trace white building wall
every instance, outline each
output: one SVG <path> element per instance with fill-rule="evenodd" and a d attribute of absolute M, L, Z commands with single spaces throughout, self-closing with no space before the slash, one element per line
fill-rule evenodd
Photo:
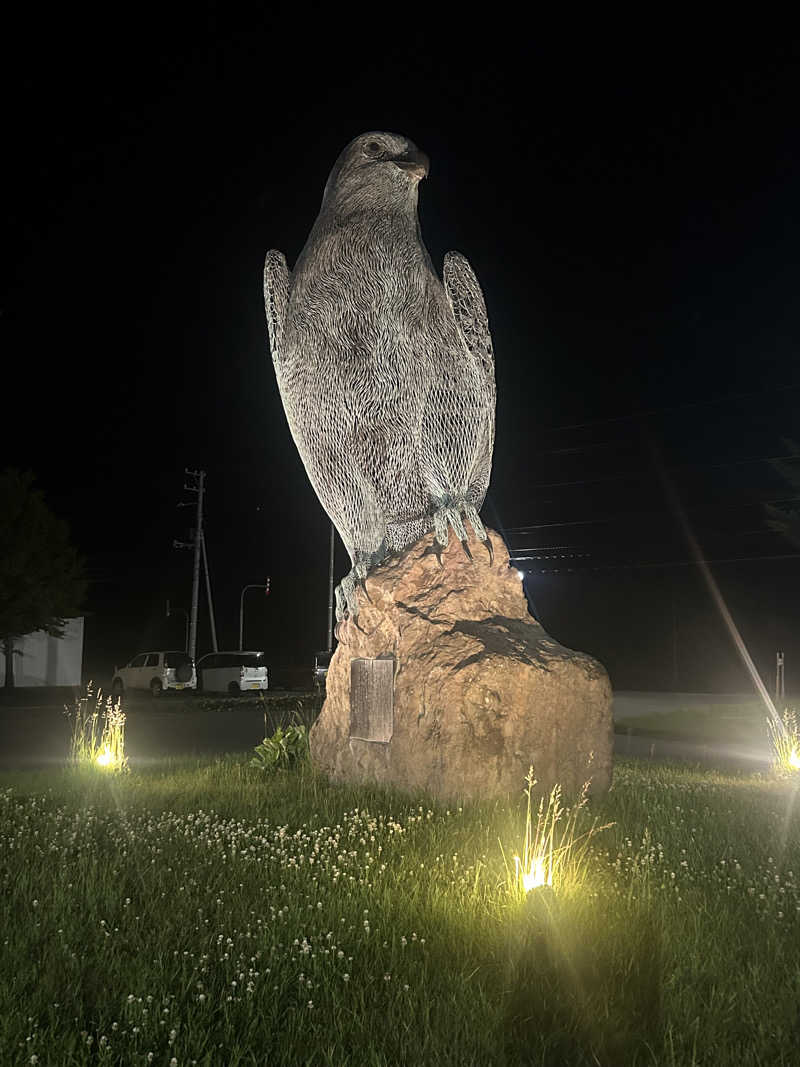
<path fill-rule="evenodd" d="M 63 638 L 55 638 L 42 631 L 36 631 L 17 640 L 14 647 L 22 652 L 14 655 L 14 673 L 15 683 L 17 687 L 79 686 L 81 682 L 84 630 L 84 617 L 67 620 Z M 0 653 L 0 687 L 5 683 L 5 656 Z"/>

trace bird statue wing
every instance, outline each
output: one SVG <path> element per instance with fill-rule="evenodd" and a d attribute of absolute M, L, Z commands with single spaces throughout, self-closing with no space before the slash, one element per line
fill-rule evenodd
<path fill-rule="evenodd" d="M 466 257 L 456 251 L 445 254 L 443 275 L 446 294 L 467 349 L 483 372 L 491 392 L 494 393 L 494 356 L 485 303 L 480 285 Z"/>
<path fill-rule="evenodd" d="M 283 357 L 283 342 L 289 295 L 289 273 L 285 257 L 280 251 L 273 249 L 267 252 L 264 269 L 264 297 L 271 355 L 278 380 L 281 381 L 281 368 Z"/>

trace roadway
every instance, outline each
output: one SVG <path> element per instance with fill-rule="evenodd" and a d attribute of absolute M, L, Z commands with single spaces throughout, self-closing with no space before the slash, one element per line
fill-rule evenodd
<path fill-rule="evenodd" d="M 126 747 L 132 766 L 170 756 L 193 755 L 203 756 L 250 750 L 262 740 L 265 730 L 264 715 L 259 705 L 248 702 L 239 709 L 220 711 L 199 711 L 195 697 L 171 694 L 155 701 L 148 696 L 127 702 Z M 28 705 L 0 706 L 0 769 L 7 770 L 56 765 L 65 761 L 69 747 L 69 723 L 60 706 Z M 686 760 L 723 768 L 754 771 L 765 770 L 771 761 L 766 744 L 757 751 L 733 745 L 710 746 L 634 732 L 615 734 L 615 754 L 653 760 Z M 614 695 L 614 718 L 632 719 L 682 708 L 753 702 L 753 695 L 665 694 L 620 692 Z M 303 698 L 301 693 L 271 694 L 270 698 Z"/>

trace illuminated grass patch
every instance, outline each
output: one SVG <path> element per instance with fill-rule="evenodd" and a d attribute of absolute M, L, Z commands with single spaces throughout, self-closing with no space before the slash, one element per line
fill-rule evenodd
<path fill-rule="evenodd" d="M 776 771 L 780 774 L 794 775 L 800 771 L 800 734 L 798 730 L 797 716 L 794 709 L 786 708 L 777 723 L 767 718 L 768 733 L 774 756 L 774 764 Z"/>
<path fill-rule="evenodd" d="M 333 788 L 307 770 L 267 777 L 240 760 L 175 762 L 125 776 L 60 772 L 5 775 L 0 790 L 0 1029 L 0 1063 L 165 1065 L 361 1064 L 791 1064 L 796 1062 L 797 1005 L 800 1000 L 800 844 L 792 783 L 621 761 L 608 796 L 588 799 L 576 814 L 575 837 L 599 823 L 615 823 L 586 842 L 579 892 L 549 893 L 511 894 L 498 841 L 519 841 L 526 810 L 525 801 L 449 807 L 374 789 Z"/>
<path fill-rule="evenodd" d="M 597 832 L 608 828 L 613 824 L 597 825 L 597 819 L 582 833 L 577 830 L 586 807 L 590 780 L 585 783 L 580 795 L 572 805 L 563 806 L 561 786 L 557 783 L 546 797 L 540 797 L 534 820 L 531 806 L 533 790 L 537 783 L 532 766 L 525 780 L 526 807 L 524 839 L 521 856 L 515 853 L 513 876 L 509 870 L 508 880 L 512 893 L 524 895 L 538 888 L 557 886 L 560 890 L 575 890 L 584 881 L 586 874 L 585 858 L 590 838 Z M 501 843 L 504 860 L 506 855 Z"/>
<path fill-rule="evenodd" d="M 100 689 L 93 704 L 93 690 L 90 682 L 85 694 L 77 698 L 71 708 L 67 705 L 65 712 L 70 724 L 70 761 L 73 767 L 83 769 L 97 768 L 110 772 L 121 772 L 128 769 L 128 762 L 124 748 L 125 727 L 126 715 L 122 712 L 120 701 L 115 702 L 108 696 L 104 702 Z"/>

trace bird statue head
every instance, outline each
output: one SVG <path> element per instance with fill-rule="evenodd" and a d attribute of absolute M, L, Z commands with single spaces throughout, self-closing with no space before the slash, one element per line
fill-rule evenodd
<path fill-rule="evenodd" d="M 355 137 L 341 152 L 330 173 L 323 197 L 323 211 L 329 208 L 338 213 L 347 214 L 351 212 L 383 206 L 415 211 L 419 183 L 429 172 L 429 159 L 411 140 L 398 134 L 380 131 L 373 131 Z"/>

